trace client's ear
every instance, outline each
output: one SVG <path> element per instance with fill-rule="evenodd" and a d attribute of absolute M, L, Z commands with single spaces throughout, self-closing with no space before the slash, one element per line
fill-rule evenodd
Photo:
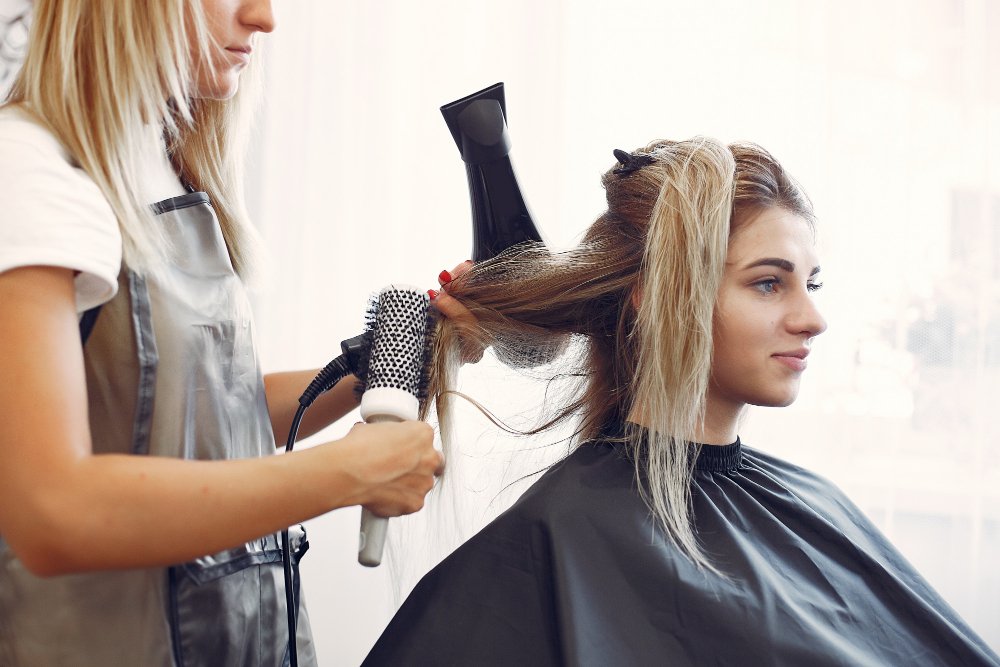
<path fill-rule="evenodd" d="M 636 284 L 631 293 L 630 298 L 631 304 L 634 309 L 637 313 L 641 305 L 642 297 L 642 288 L 640 284 Z"/>

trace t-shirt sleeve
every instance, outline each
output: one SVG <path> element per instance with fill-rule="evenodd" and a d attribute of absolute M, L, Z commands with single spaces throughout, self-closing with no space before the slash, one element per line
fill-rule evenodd
<path fill-rule="evenodd" d="M 93 180 L 82 170 L 71 165 L 60 145 L 47 130 L 33 122 L 13 116 L 11 109 L 4 109 L 0 115 L 0 272 L 26 266 L 54 266 L 78 271 L 75 280 L 77 312 L 81 312 L 107 301 L 115 295 L 121 261 L 121 237 L 116 218 L 110 206 Z"/>

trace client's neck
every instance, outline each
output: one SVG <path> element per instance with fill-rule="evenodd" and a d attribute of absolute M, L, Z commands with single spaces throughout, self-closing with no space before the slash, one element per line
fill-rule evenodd
<path fill-rule="evenodd" d="M 727 445 L 736 441 L 738 433 L 739 420 L 746 406 L 745 404 L 736 404 L 728 403 L 720 405 L 708 396 L 704 420 L 695 438 L 697 442 L 709 445 Z"/>
<path fill-rule="evenodd" d="M 704 420 L 691 436 L 692 441 L 707 445 L 729 445 L 737 440 L 739 420 L 747 404 L 742 403 L 720 402 L 708 396 Z M 637 406 L 629 415 L 627 421 L 638 424 L 645 427 L 649 427 L 649 422 L 642 408 Z"/>

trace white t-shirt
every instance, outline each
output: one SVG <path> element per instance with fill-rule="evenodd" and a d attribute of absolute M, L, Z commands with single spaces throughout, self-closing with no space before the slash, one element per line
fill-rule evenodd
<path fill-rule="evenodd" d="M 81 312 L 111 299 L 117 291 L 117 279 L 122 259 L 122 241 L 117 220 L 109 204 L 93 180 L 81 169 L 74 166 L 64 148 L 49 131 L 17 107 L 0 107 L 0 272 L 19 267 L 37 265 L 67 268 L 79 272 L 75 279 L 77 312 Z M 143 191 L 150 203 L 181 194 L 185 191 L 170 167 L 162 146 L 157 147 L 153 130 L 149 162 L 142 171 Z"/>

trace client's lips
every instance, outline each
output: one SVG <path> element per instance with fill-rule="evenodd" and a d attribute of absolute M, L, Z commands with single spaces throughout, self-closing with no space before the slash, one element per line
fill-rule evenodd
<path fill-rule="evenodd" d="M 800 372 L 805 370 L 807 366 L 806 358 L 810 352 L 806 347 L 790 351 L 776 353 L 771 356 L 791 369 Z"/>

